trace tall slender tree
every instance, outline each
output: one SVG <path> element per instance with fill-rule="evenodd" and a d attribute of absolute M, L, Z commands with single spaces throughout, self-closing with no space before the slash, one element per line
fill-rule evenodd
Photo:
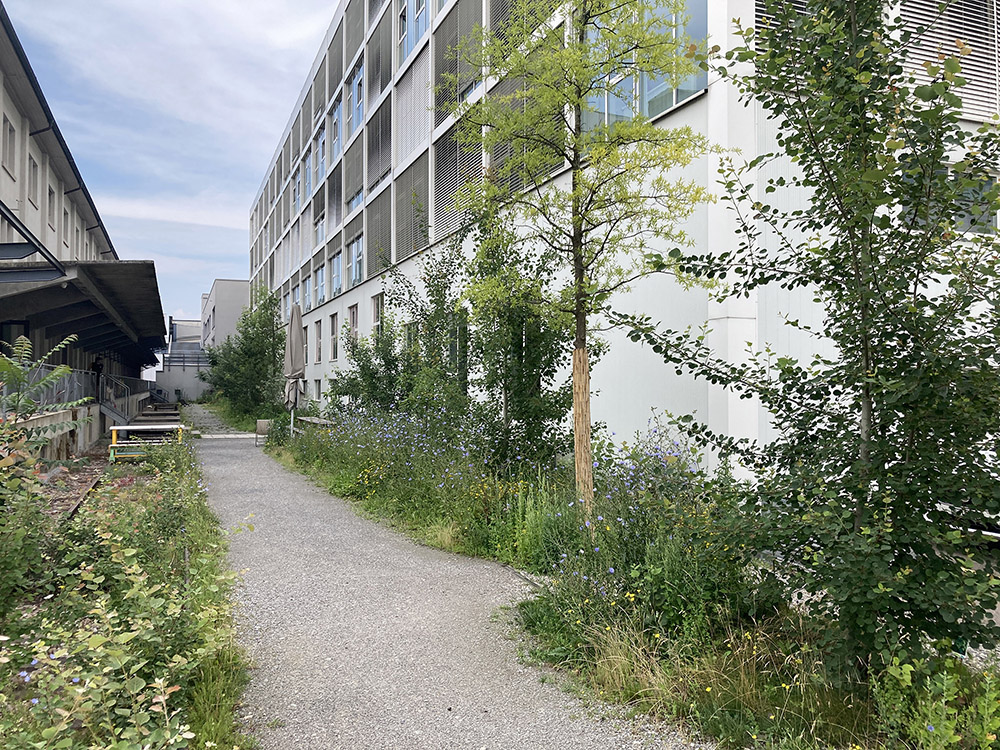
<path fill-rule="evenodd" d="M 675 0 L 514 0 L 509 20 L 499 28 L 474 34 L 460 46 L 458 73 L 447 81 L 464 146 L 483 149 L 489 161 L 485 179 L 467 185 L 464 199 L 486 213 L 497 205 L 514 217 L 519 242 L 541 261 L 563 269 L 567 282 L 547 302 L 572 316 L 573 413 L 576 484 L 587 515 L 591 514 L 593 495 L 590 390 L 591 321 L 612 294 L 645 273 L 643 254 L 655 247 L 686 244 L 687 238 L 679 225 L 707 195 L 704 188 L 676 173 L 709 150 L 706 139 L 687 128 L 668 128 L 650 123 L 636 94 L 637 81 L 676 84 L 696 72 L 696 46 L 683 35 L 684 6 Z M 479 98 L 462 99 L 480 78 L 496 85 Z"/>

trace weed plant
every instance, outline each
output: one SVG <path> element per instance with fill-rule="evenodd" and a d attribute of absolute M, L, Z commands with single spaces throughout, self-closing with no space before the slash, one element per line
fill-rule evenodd
<path fill-rule="evenodd" d="M 233 712 L 246 676 L 242 658 L 233 641 L 228 596 L 233 577 L 224 567 L 224 539 L 208 507 L 192 452 L 186 444 L 159 448 L 141 465 L 112 469 L 96 494 L 74 519 L 54 530 L 51 547 L 33 573 L 37 580 L 36 597 L 27 599 L 0 624 L 0 742 L 4 748 L 70 748 L 113 747 L 120 750 L 247 745 L 234 726 Z"/>

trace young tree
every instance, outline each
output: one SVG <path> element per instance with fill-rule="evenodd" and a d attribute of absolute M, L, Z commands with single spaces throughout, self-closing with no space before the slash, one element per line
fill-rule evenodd
<path fill-rule="evenodd" d="M 476 364 L 475 382 L 487 396 L 484 407 L 490 424 L 497 425 L 496 453 L 499 460 L 509 460 L 516 456 L 539 460 L 549 459 L 566 447 L 564 421 L 572 405 L 572 391 L 570 382 L 558 382 L 559 375 L 568 363 L 569 350 L 565 343 L 572 333 L 571 317 L 542 304 L 555 282 L 552 268 L 541 265 L 519 244 L 510 219 L 492 214 L 478 218 L 473 234 L 475 253 L 469 264 L 469 282 L 465 295 L 469 302 L 472 350 Z"/>
<path fill-rule="evenodd" d="M 827 630 L 854 664 L 918 654 L 933 645 L 994 643 L 1000 633 L 991 616 L 998 602 L 997 560 L 978 531 L 996 525 L 1000 506 L 1000 472 L 995 449 L 1000 426 L 997 232 L 998 189 L 992 176 L 1000 155 L 1000 139 L 994 124 L 971 133 L 961 122 L 962 60 L 971 50 L 962 40 L 933 60 L 907 60 L 914 30 L 892 15 L 886 0 L 811 0 L 805 3 L 770 3 L 768 24 L 742 31 L 745 46 L 729 54 L 729 73 L 747 101 L 757 101 L 780 125 L 777 154 L 759 156 L 748 167 L 763 171 L 775 157 L 794 163 L 796 169 L 758 173 L 756 188 L 746 182 L 748 172 L 726 174 L 726 185 L 742 226 L 738 247 L 725 253 L 671 259 L 689 272 L 732 276 L 728 292 L 738 296 L 774 283 L 814 297 L 826 309 L 824 326 L 809 332 L 834 350 L 836 356 L 805 362 L 768 352 L 750 365 L 734 366 L 718 358 L 699 340 L 678 332 L 657 331 L 648 320 L 633 320 L 633 338 L 646 340 L 671 363 L 740 393 L 757 396 L 770 411 L 779 437 L 767 447 L 746 446 L 696 427 L 697 433 L 727 450 L 738 450 L 757 470 L 755 519 L 764 533 L 761 543 L 782 555 L 790 593 L 808 592 L 812 609 L 841 625 Z M 769 194 L 792 189 L 803 197 L 800 209 L 785 213 L 767 203 Z M 920 78 L 911 73 L 916 63 L 923 63 Z"/>
<path fill-rule="evenodd" d="M 270 294 L 259 301 L 256 306 L 244 310 L 237 324 L 236 333 L 218 346 L 209 348 L 207 352 L 210 368 L 203 376 L 209 384 L 228 399 L 236 411 L 249 415 L 283 411 L 282 396 L 284 381 L 282 373 L 285 338 L 285 324 L 281 321 L 279 301 L 275 294 Z"/>
<path fill-rule="evenodd" d="M 483 148 L 491 159 L 487 179 L 469 187 L 470 204 L 502 206 L 516 222 L 519 241 L 537 254 L 538 262 L 562 268 L 569 282 L 548 303 L 572 316 L 574 445 L 578 491 L 589 516 L 593 497 L 590 396 L 590 322 L 610 296 L 643 273 L 642 254 L 658 244 L 684 244 L 687 238 L 678 226 L 706 196 L 706 190 L 674 172 L 707 152 L 707 140 L 689 129 L 656 127 L 644 116 L 633 86 L 638 80 L 678 82 L 695 72 L 695 49 L 682 33 L 683 3 L 676 0 L 515 0 L 508 24 L 474 36 L 460 47 L 458 73 L 450 82 L 464 143 Z M 499 84 L 478 101 L 464 102 L 459 96 L 481 74 Z"/>

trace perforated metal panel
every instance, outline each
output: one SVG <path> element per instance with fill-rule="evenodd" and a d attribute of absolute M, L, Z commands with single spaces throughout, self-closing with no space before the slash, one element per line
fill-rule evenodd
<path fill-rule="evenodd" d="M 353 61 L 355 55 L 363 42 L 365 33 L 364 0 L 350 0 L 345 11 L 344 21 L 345 25 L 345 60 L 347 64 Z"/>
<path fill-rule="evenodd" d="M 377 276 L 391 264 L 391 245 L 392 237 L 391 216 L 392 212 L 391 189 L 386 189 L 366 208 L 367 224 L 365 236 L 367 259 L 367 279 Z"/>
<path fill-rule="evenodd" d="M 429 154 L 425 152 L 395 180 L 396 257 L 397 263 L 428 246 L 429 189 Z"/>
<path fill-rule="evenodd" d="M 952 0 L 941 13 L 939 0 L 903 0 L 901 5 L 902 17 L 912 29 L 927 28 L 927 32 L 911 45 L 907 65 L 921 78 L 927 78 L 924 62 L 937 62 L 939 53 L 949 56 L 958 56 L 956 40 L 961 39 L 971 47 L 971 53 L 961 57 L 962 75 L 968 83 L 958 91 L 965 113 L 976 118 L 989 118 L 998 111 L 998 82 L 1000 78 L 1000 61 L 998 57 L 997 26 L 998 18 L 996 0 Z"/>
<path fill-rule="evenodd" d="M 392 148 L 391 97 L 383 103 L 366 127 L 366 131 L 368 151 L 368 183 L 369 189 L 373 188 L 387 175 L 391 172 L 392 164 Z"/>
<path fill-rule="evenodd" d="M 428 141 L 432 125 L 431 117 L 430 55 L 426 47 L 398 82 L 395 91 L 397 114 L 395 136 L 398 161 L 403 161 L 419 147 L 425 145 Z"/>

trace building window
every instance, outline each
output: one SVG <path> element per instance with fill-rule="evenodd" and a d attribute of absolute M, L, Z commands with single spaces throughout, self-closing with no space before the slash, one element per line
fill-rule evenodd
<path fill-rule="evenodd" d="M 286 293 L 284 296 L 284 317 L 286 324 L 290 319 L 290 312 L 291 306 L 290 299 L 290 295 Z"/>
<path fill-rule="evenodd" d="M 309 361 L 309 344 L 308 325 L 304 325 L 302 329 L 303 339 L 303 362 L 305 363 Z M 308 385 L 308 381 L 305 381 L 307 385 Z"/>
<path fill-rule="evenodd" d="M 322 398 L 321 379 L 315 379 L 314 381 L 315 395 L 315 399 L 318 401 Z"/>
<path fill-rule="evenodd" d="M 341 152 L 342 120 L 342 98 L 338 97 L 333 108 L 331 118 L 331 162 L 335 161 Z"/>
<path fill-rule="evenodd" d="M 320 363 L 322 359 L 322 321 L 320 320 L 315 323 L 315 362 Z"/>
<path fill-rule="evenodd" d="M 316 283 L 317 305 L 323 304 L 325 301 L 325 266 L 320 266 L 316 272 Z"/>
<path fill-rule="evenodd" d="M 306 154 L 304 161 L 305 189 L 305 193 L 306 199 L 312 195 L 312 179 L 313 175 L 312 168 L 312 154 L 310 152 Z"/>
<path fill-rule="evenodd" d="M 349 77 L 347 84 L 346 119 L 346 135 L 350 136 L 362 124 L 364 107 L 363 97 L 364 93 L 363 86 L 363 63 L 359 63 Z"/>
<path fill-rule="evenodd" d="M 314 222 L 314 243 L 317 245 L 325 241 L 325 214 L 321 212 Z"/>
<path fill-rule="evenodd" d="M 348 330 L 350 337 L 356 340 L 358 337 L 358 305 L 356 304 L 348 307 Z"/>
<path fill-rule="evenodd" d="M 359 235 L 349 243 L 348 248 L 350 268 L 350 286 L 352 287 L 363 282 L 363 235 Z"/>
<path fill-rule="evenodd" d="M 372 297 L 372 314 L 373 330 L 376 335 L 381 333 L 382 327 L 382 321 L 384 309 L 384 295 L 380 293 Z"/>
<path fill-rule="evenodd" d="M 342 292 L 342 253 L 339 252 L 331 258 L 331 298 L 338 295 Z"/>
<path fill-rule="evenodd" d="M 668 79 L 654 79 L 644 74 L 639 79 L 638 101 L 641 114 L 652 119 L 695 94 L 707 88 L 707 72 L 699 71 L 678 84 L 675 90 Z M 678 25 L 678 30 L 682 31 L 696 43 L 707 38 L 708 31 L 707 16 L 707 0 L 698 0 L 689 5 L 683 14 L 677 14 L 672 18 Z M 687 24 L 683 23 L 687 14 Z"/>
<path fill-rule="evenodd" d="M 298 285 L 297 285 L 292 288 L 292 305 L 300 305 L 300 289 Z"/>
<path fill-rule="evenodd" d="M 68 210 L 64 208 L 63 213 L 63 217 L 62 234 L 63 242 L 68 248 L 69 242 L 69 223 L 70 219 Z"/>
<path fill-rule="evenodd" d="M 398 64 L 401 65 L 405 61 L 427 29 L 428 17 L 425 0 L 397 0 L 398 14 L 397 32 L 398 36 Z"/>
<path fill-rule="evenodd" d="M 325 129 L 321 129 L 317 137 L 316 146 L 316 183 L 318 187 L 326 173 L 326 134 Z"/>
<path fill-rule="evenodd" d="M 303 292 L 302 290 L 304 310 L 307 311 L 312 309 L 311 279 L 312 278 L 308 276 L 303 280 L 302 284 Z"/>
<path fill-rule="evenodd" d="M 339 341 L 338 316 L 336 313 L 330 316 L 330 360 L 334 361 L 338 359 L 338 345 Z"/>
<path fill-rule="evenodd" d="M 301 175 L 297 170 L 293 184 L 293 191 L 292 195 L 293 207 L 292 214 L 296 214 L 300 211 L 301 197 Z"/>
<path fill-rule="evenodd" d="M 56 195 L 54 190 L 51 186 L 48 188 L 47 201 L 47 221 L 50 229 L 55 230 L 56 218 Z"/>
<path fill-rule="evenodd" d="M 16 178 L 15 166 L 16 162 L 16 130 L 12 122 L 4 114 L 3 119 L 2 166 L 7 169 L 11 176 Z"/>
<path fill-rule="evenodd" d="M 28 161 L 28 199 L 36 209 L 39 207 L 39 166 L 33 157 L 29 154 Z"/>

